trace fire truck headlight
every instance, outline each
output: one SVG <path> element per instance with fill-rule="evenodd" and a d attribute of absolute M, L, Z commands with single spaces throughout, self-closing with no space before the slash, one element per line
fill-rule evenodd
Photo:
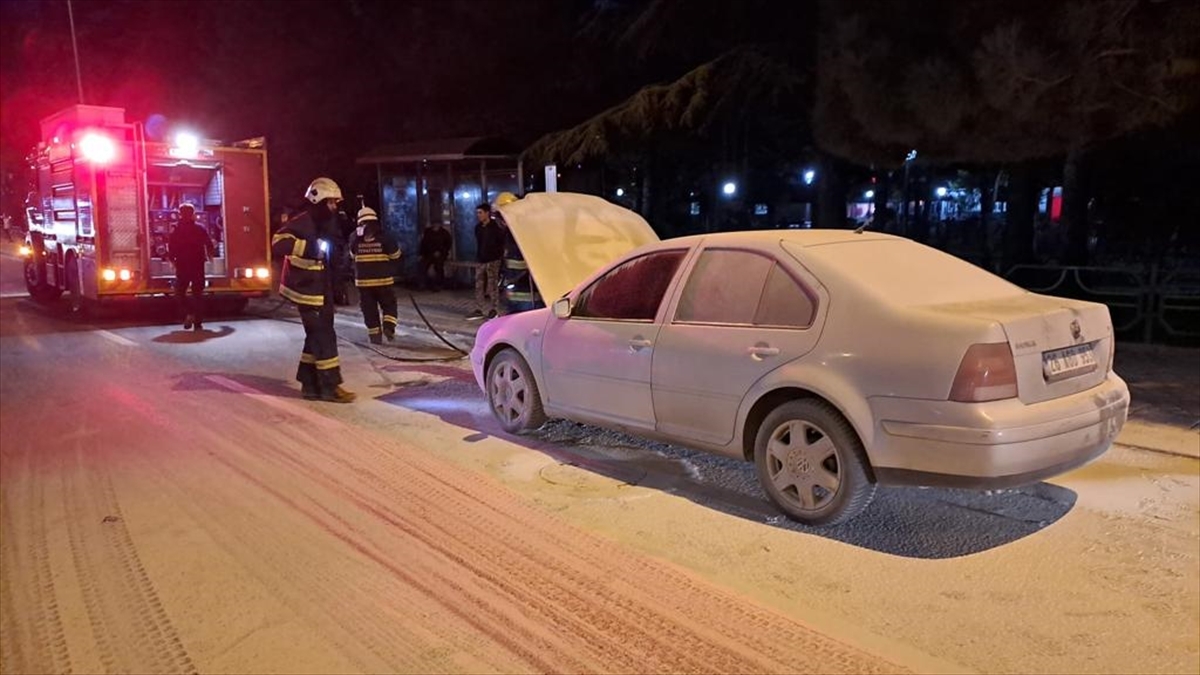
<path fill-rule="evenodd" d="M 254 270 L 255 276 L 259 279 L 268 279 L 270 275 L 269 269 L 265 267 L 259 267 Z"/>
<path fill-rule="evenodd" d="M 115 270 L 106 268 L 102 270 L 102 277 L 104 281 L 111 282 L 116 280 L 117 275 Z"/>
<path fill-rule="evenodd" d="M 83 136 L 79 143 L 79 148 L 85 159 L 94 163 L 102 164 L 110 162 L 116 156 L 116 146 L 112 139 L 100 133 L 90 132 Z"/>
<path fill-rule="evenodd" d="M 121 281 L 129 281 L 132 277 L 130 270 L 126 269 L 121 269 L 118 275 Z"/>
<path fill-rule="evenodd" d="M 29 246 L 21 245 L 18 250 L 18 255 L 21 257 L 30 257 L 32 254 L 32 250 Z"/>
<path fill-rule="evenodd" d="M 241 271 L 242 276 L 247 279 L 251 279 L 253 276 L 253 269 L 249 268 L 246 268 Z"/>

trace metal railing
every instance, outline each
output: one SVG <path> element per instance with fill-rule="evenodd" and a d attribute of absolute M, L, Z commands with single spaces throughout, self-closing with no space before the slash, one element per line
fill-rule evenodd
<path fill-rule="evenodd" d="M 1184 268 L 1164 271 L 1159 265 L 1153 264 L 1146 268 L 1099 267 L 1044 265 L 1018 265 L 1010 268 L 1004 276 L 1010 281 L 1033 292 L 1105 303 L 1109 308 L 1117 336 L 1146 342 L 1165 341 L 1200 347 L 1200 269 Z"/>

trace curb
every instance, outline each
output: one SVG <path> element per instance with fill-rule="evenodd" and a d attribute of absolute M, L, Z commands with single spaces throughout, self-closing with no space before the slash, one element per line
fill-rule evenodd
<path fill-rule="evenodd" d="M 1187 428 L 1180 425 L 1173 425 L 1129 419 L 1115 441 L 1116 444 L 1142 450 L 1200 460 L 1200 428 Z"/>

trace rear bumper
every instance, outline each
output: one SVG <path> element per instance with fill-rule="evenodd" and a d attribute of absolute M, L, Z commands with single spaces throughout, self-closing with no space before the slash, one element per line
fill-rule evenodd
<path fill-rule="evenodd" d="M 1124 381 L 1112 373 L 1098 386 L 1069 396 L 1028 405 L 1016 399 L 977 404 L 922 401 L 881 397 L 870 399 L 878 423 L 874 440 L 868 451 L 878 482 L 890 484 L 908 484 L 987 488 L 1013 487 L 1059 474 L 1091 461 L 1109 448 L 1126 421 L 1130 397 Z"/>

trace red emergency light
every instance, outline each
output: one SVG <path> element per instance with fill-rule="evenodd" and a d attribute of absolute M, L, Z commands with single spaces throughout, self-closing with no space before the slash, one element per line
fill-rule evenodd
<path fill-rule="evenodd" d="M 86 132 L 80 140 L 78 146 L 84 158 L 89 161 L 98 164 L 105 164 L 113 160 L 116 154 L 116 145 L 110 137 L 97 132 Z"/>

